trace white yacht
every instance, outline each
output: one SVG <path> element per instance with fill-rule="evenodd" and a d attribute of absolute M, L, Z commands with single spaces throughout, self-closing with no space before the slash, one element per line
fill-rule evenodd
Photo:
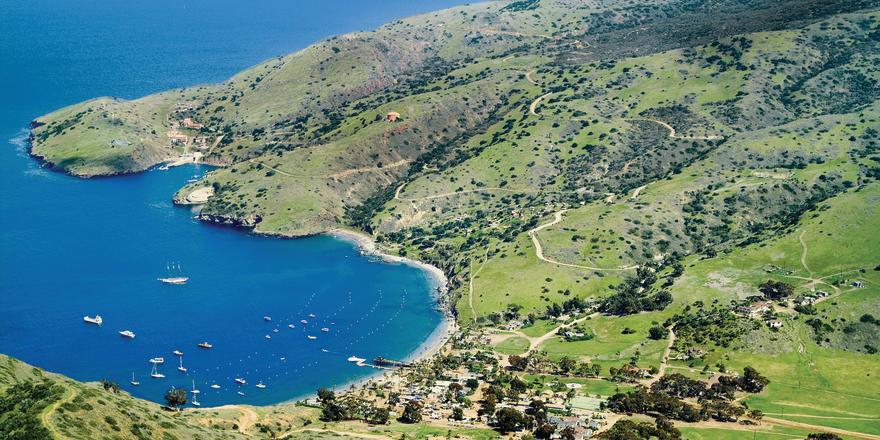
<path fill-rule="evenodd" d="M 259 383 L 255 385 L 257 388 L 262 389 L 266 388 L 266 385 L 262 383 L 262 381 L 259 382 Z"/>
<path fill-rule="evenodd" d="M 213 348 L 213 345 L 207 342 L 202 342 L 198 344 L 197 343 L 198 347 L 205 349 L 209 349 Z"/>
<path fill-rule="evenodd" d="M 163 364 L 165 361 L 164 357 L 154 357 L 149 360 L 150 363 L 157 364 Z"/>
<path fill-rule="evenodd" d="M 246 384 L 246 380 L 242 378 L 238 377 L 236 379 L 235 377 L 235 382 L 236 382 L 241 385 L 242 385 Z"/>
<path fill-rule="evenodd" d="M 97 325 L 102 325 L 103 321 L 102 317 L 99 315 L 95 315 L 95 317 L 85 316 L 83 318 L 84 322 Z"/>
<path fill-rule="evenodd" d="M 184 353 L 178 350 L 175 350 L 174 349 L 173 354 L 177 356 L 182 356 L 183 354 Z"/>
<path fill-rule="evenodd" d="M 119 332 L 120 335 L 126 338 L 132 339 L 135 338 L 135 334 L 132 331 L 128 330 L 124 330 Z"/>

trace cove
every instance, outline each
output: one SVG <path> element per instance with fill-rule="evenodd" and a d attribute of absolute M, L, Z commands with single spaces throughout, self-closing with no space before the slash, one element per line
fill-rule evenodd
<path fill-rule="evenodd" d="M 455 4 L 441 1 L 419 3 L 418 10 L 404 1 L 378 2 L 338 1 L 332 6 L 280 1 L 262 2 L 259 10 L 242 12 L 236 2 L 78 2 L 46 0 L 4 3 L 0 15 L 4 38 L 0 43 L 0 91 L 5 104 L 0 109 L 0 137 L 11 140 L 0 153 L 0 352 L 79 380 L 111 379 L 136 396 L 159 402 L 168 387 L 199 388 L 204 407 L 232 403 L 271 404 L 310 394 L 319 386 L 340 386 L 375 372 L 346 362 L 348 356 L 406 358 L 418 350 L 443 321 L 432 296 L 435 282 L 426 272 L 410 266 L 380 262 L 361 254 L 353 244 L 326 236 L 289 240 L 262 237 L 197 222 L 190 208 L 172 206 L 171 195 L 183 184 L 204 174 L 209 169 L 191 166 L 111 178 L 81 180 L 40 168 L 27 154 L 25 125 L 33 118 L 61 106 L 97 95 L 136 97 L 170 87 L 220 80 L 267 57 L 292 51 L 328 34 L 374 27 L 393 18 Z M 173 261 L 190 280 L 186 286 L 170 286 L 158 282 Z M 151 380 L 149 358 L 165 357 L 158 370 L 167 378 Z M 83 323 L 83 316 L 99 314 L 105 319 L 101 327 Z M 182 351 L 187 374 L 178 372 L 173 349 Z M 335 12 L 340 6 L 351 12 L 342 24 Z M 156 22 L 169 11 L 177 12 L 163 27 Z M 117 332 L 127 329 L 135 332 L 135 339 L 123 339 Z M 207 340 L 215 347 L 206 351 L 195 344 Z M 243 387 L 234 382 L 236 376 L 248 381 Z M 133 373 L 140 386 L 129 385 Z"/>

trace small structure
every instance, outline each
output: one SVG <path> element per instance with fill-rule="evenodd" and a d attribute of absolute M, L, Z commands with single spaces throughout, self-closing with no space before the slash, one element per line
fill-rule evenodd
<path fill-rule="evenodd" d="M 768 321 L 768 326 L 772 329 L 778 329 L 782 327 L 782 322 L 780 321 Z"/>
<path fill-rule="evenodd" d="M 204 127 L 204 125 L 200 123 L 196 122 L 191 118 L 184 118 L 182 122 L 185 128 L 198 130 Z"/>
<path fill-rule="evenodd" d="M 397 112 L 388 112 L 386 116 L 387 121 L 392 122 L 397 122 L 400 118 L 401 115 Z"/>

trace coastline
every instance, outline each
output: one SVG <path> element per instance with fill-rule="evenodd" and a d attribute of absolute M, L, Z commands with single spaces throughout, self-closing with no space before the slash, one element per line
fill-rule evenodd
<path fill-rule="evenodd" d="M 448 294 L 448 279 L 442 270 L 429 264 L 416 260 L 385 253 L 380 250 L 374 240 L 367 234 L 351 230 L 337 228 L 321 234 L 326 235 L 355 244 L 365 255 L 373 256 L 386 262 L 404 264 L 424 270 L 434 281 L 432 292 L 439 305 L 439 300 Z M 443 308 L 441 322 L 429 336 L 415 350 L 401 361 L 412 363 L 428 359 L 439 353 L 449 340 L 458 330 L 456 322 L 448 308 Z M 399 369 L 381 369 L 365 376 L 334 387 L 334 391 L 344 391 L 359 387 L 373 381 L 386 380 L 394 375 Z M 293 403 L 316 396 L 312 393 L 305 396 L 296 397 L 281 403 Z"/>

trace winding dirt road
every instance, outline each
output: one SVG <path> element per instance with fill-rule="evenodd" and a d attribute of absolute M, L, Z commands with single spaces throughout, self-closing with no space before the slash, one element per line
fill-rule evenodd
<path fill-rule="evenodd" d="M 537 236 L 537 232 L 557 224 L 562 221 L 562 216 L 568 209 L 564 209 L 554 213 L 554 220 L 536 227 L 527 232 L 534 245 L 537 258 L 545 262 L 561 266 L 584 269 L 595 271 L 622 271 L 633 270 L 639 267 L 639 265 L 632 265 L 615 268 L 603 268 L 559 262 L 544 255 L 542 246 Z"/>
<path fill-rule="evenodd" d="M 550 96 L 554 93 L 553 92 L 549 92 L 543 95 L 542 95 L 537 98 L 530 104 L 529 109 L 530 114 L 534 115 L 535 116 L 541 116 L 537 113 L 537 109 L 541 102 L 541 101 Z"/>
<path fill-rule="evenodd" d="M 717 140 L 723 137 L 719 135 L 693 136 L 685 136 L 677 135 L 676 129 L 669 124 L 665 122 L 659 120 L 648 118 L 625 118 L 625 120 L 636 120 L 647 121 L 655 123 L 661 125 L 669 131 L 669 137 L 674 139 L 685 140 Z"/>

